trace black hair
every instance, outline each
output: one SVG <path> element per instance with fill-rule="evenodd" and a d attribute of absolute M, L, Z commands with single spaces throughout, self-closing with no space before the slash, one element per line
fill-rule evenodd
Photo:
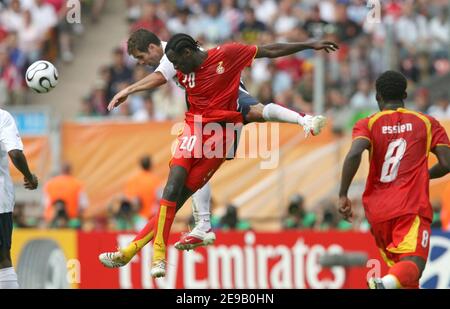
<path fill-rule="evenodd" d="M 196 41 L 190 36 L 186 34 L 182 33 L 178 33 L 171 37 L 167 44 L 165 49 L 165 53 L 166 53 L 170 50 L 174 51 L 175 53 L 179 53 L 185 49 L 186 48 L 196 51 L 199 50 L 199 45 L 197 41 Z"/>
<path fill-rule="evenodd" d="M 385 71 L 376 81 L 376 89 L 377 93 L 381 96 L 384 101 L 391 101 L 398 100 L 403 101 L 407 86 L 407 80 L 405 76 L 401 73 L 396 71 Z"/>
<path fill-rule="evenodd" d="M 135 31 L 130 35 L 130 36 L 127 43 L 128 47 L 128 54 L 131 55 L 134 51 L 147 52 L 149 44 L 161 45 L 161 41 L 160 40 L 154 33 L 149 31 L 145 29 L 139 29 Z"/>
<path fill-rule="evenodd" d="M 150 156 L 145 156 L 140 159 L 140 164 L 142 168 L 143 169 L 147 171 L 151 170 L 152 166 L 152 161 Z"/>

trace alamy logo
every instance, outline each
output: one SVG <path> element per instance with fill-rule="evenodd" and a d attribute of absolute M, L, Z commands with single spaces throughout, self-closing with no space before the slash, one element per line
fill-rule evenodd
<path fill-rule="evenodd" d="M 66 6 L 67 8 L 66 19 L 69 24 L 76 24 L 74 23 L 80 24 L 81 22 L 81 4 L 79 0 L 68 0 Z"/>
<path fill-rule="evenodd" d="M 380 0 L 368 0 L 367 3 L 367 8 L 369 8 L 369 11 L 367 15 L 367 22 L 370 23 L 381 23 L 381 5 Z"/>

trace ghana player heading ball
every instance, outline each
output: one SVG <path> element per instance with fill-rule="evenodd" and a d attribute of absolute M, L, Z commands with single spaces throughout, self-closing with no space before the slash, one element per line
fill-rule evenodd
<path fill-rule="evenodd" d="M 162 41 L 153 33 L 143 29 L 140 29 L 132 33 L 128 41 L 128 53 L 134 57 L 140 64 L 158 67 L 150 74 L 116 94 L 109 104 L 108 109 L 110 110 L 125 102 L 128 96 L 136 92 L 153 89 L 172 80 L 177 81 L 177 72 L 164 53 L 167 42 Z M 303 126 L 305 134 L 318 135 L 325 124 L 325 116 L 313 116 L 295 112 L 275 103 L 264 105 L 254 98 L 246 91 L 245 87 L 241 82 L 238 92 L 238 102 L 237 111 L 242 114 L 244 124 L 252 122 L 279 122 L 290 123 Z M 213 242 L 216 237 L 211 230 L 210 219 L 210 210 L 211 190 L 208 182 L 193 195 L 194 218 L 196 223 L 194 229 L 176 243 L 175 248 L 183 250 L 190 249 Z M 153 233 L 155 218 L 150 218 L 148 223 L 128 246 L 122 248 L 115 252 L 107 252 L 100 254 L 99 259 L 105 267 L 120 267 L 126 265 L 147 243 L 153 239 Z M 305 45 L 304 49 L 311 49 L 315 47 Z"/>
<path fill-rule="evenodd" d="M 210 179 L 224 161 L 234 142 L 234 131 L 230 132 L 228 124 L 237 124 L 243 122 L 242 115 L 237 109 L 238 94 L 241 73 L 244 68 L 251 65 L 254 58 L 276 58 L 292 54 L 307 49 L 324 50 L 328 52 L 335 51 L 338 47 L 334 42 L 322 41 L 314 41 L 298 43 L 275 43 L 262 46 L 246 45 L 235 43 L 224 44 L 206 51 L 202 50 L 193 38 L 185 34 L 177 34 L 170 39 L 165 49 L 166 56 L 174 64 L 179 82 L 185 87 L 189 109 L 186 114 L 184 131 L 179 137 L 179 141 L 170 164 L 170 170 L 168 180 L 164 189 L 156 222 L 155 236 L 153 250 L 153 262 L 151 273 L 153 277 L 164 277 L 166 270 L 166 247 L 170 231 L 177 209 L 181 208 L 187 199 Z M 222 124 L 223 134 L 211 134 L 202 129 L 198 130 L 196 126 L 202 127 L 212 123 Z M 213 144 L 224 151 L 222 155 L 210 157 L 209 153 L 203 152 L 198 158 L 197 151 L 203 151 L 208 144 Z M 193 147 L 183 147 L 183 140 L 193 141 Z"/>

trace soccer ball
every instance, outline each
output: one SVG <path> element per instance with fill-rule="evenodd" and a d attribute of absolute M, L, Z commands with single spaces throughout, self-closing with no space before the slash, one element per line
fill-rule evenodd
<path fill-rule="evenodd" d="M 57 70 L 52 63 L 43 60 L 39 60 L 30 65 L 27 70 L 25 76 L 26 82 L 29 87 L 38 93 L 45 93 L 50 92 L 54 88 L 55 88 L 58 82 L 58 74 Z"/>

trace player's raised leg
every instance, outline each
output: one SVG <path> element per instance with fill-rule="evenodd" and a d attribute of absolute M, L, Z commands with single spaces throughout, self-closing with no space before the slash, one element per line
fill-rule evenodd
<path fill-rule="evenodd" d="M 124 248 L 120 248 L 116 251 L 112 252 L 106 252 L 99 255 L 99 259 L 101 263 L 105 266 L 109 268 L 115 268 L 124 266 L 148 243 L 153 240 L 154 236 L 155 222 L 158 216 L 152 216 L 149 220 L 145 227 L 141 230 L 130 244 Z M 180 199 L 180 203 L 184 204 L 189 197 L 190 196 L 184 196 Z"/>
<path fill-rule="evenodd" d="M 111 268 L 115 268 L 124 266 L 149 242 L 153 239 L 154 234 L 154 230 L 156 217 L 152 216 L 146 225 L 138 234 L 130 244 L 124 248 L 120 248 L 116 251 L 112 252 L 106 252 L 99 255 L 99 259 L 102 264 L 107 267 Z"/>
<path fill-rule="evenodd" d="M 324 116 L 320 115 L 313 116 L 302 113 L 298 113 L 282 106 L 274 103 L 269 103 L 263 107 L 262 114 L 265 121 L 272 122 L 280 122 L 298 124 L 302 126 L 305 132 L 305 136 L 312 134 L 313 136 L 318 135 L 326 124 L 326 119 Z"/>

